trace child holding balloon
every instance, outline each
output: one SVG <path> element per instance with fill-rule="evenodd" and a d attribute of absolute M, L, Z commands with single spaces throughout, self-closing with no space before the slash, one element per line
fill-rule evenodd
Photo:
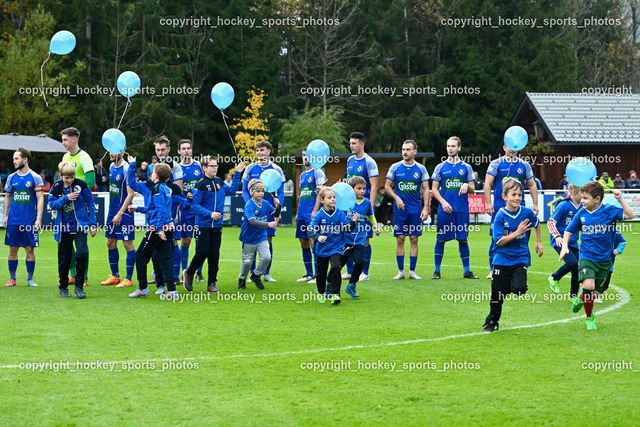
<path fill-rule="evenodd" d="M 325 187 L 318 194 L 322 206 L 311 222 L 308 229 L 309 235 L 316 242 L 317 264 L 317 274 L 316 283 L 319 294 L 318 302 L 324 302 L 325 293 L 330 294 L 333 305 L 338 305 L 340 301 L 341 276 L 342 258 L 346 240 L 345 234 L 352 231 L 360 217 L 356 212 L 350 220 L 342 210 L 336 209 L 336 193 L 332 187 Z M 328 275 L 330 286 L 326 292 L 327 270 L 330 265 L 330 270 Z"/>

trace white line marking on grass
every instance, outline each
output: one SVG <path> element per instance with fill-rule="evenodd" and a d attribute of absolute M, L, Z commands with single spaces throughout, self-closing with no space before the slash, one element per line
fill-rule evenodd
<path fill-rule="evenodd" d="M 335 351 L 341 351 L 370 348 L 387 347 L 419 343 L 443 341 L 452 339 L 472 337 L 490 334 L 482 332 L 471 332 L 473 333 L 459 334 L 441 337 L 425 338 L 395 342 L 385 343 L 353 345 L 349 346 L 299 350 L 291 351 L 268 353 L 243 354 L 220 356 L 211 356 L 184 358 L 160 359 L 131 360 L 108 362 L 116 364 L 132 363 L 155 362 L 187 361 L 194 360 L 210 360 L 252 358 L 271 357 L 291 355 L 311 354 Z M 510 330 L 527 329 L 561 323 L 567 323 L 571 321 L 585 318 L 581 315 L 536 324 L 515 326 L 501 329 L 494 333 L 499 333 Z M 615 285 L 610 285 L 611 288 L 616 290 L 621 296 L 621 300 L 609 307 L 597 312 L 598 315 L 606 314 L 619 308 L 627 304 L 630 300 L 629 293 L 624 289 Z M 0 365 L 0 369 L 18 369 L 21 365 Z"/>

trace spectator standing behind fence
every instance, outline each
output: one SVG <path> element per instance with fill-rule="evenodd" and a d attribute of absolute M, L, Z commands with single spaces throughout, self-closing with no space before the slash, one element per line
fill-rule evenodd
<path fill-rule="evenodd" d="M 102 164 L 102 159 L 98 159 L 94 166 L 97 189 L 97 192 L 105 192 L 107 184 L 107 178 L 106 171 Z"/>
<path fill-rule="evenodd" d="M 563 175 L 563 179 L 559 182 L 558 188 L 562 190 L 567 190 L 569 184 L 567 178 L 566 180 L 566 175 Z"/>
<path fill-rule="evenodd" d="M 4 160 L 0 161 L 0 179 L 2 187 L 3 188 L 4 188 L 6 180 L 7 180 L 8 176 L 11 172 L 9 168 Z"/>
<path fill-rule="evenodd" d="M 601 177 L 598 181 L 602 184 L 605 190 L 605 191 L 609 191 L 613 189 L 614 189 L 614 184 L 608 173 L 609 172 L 603 172 L 602 176 Z"/>
<path fill-rule="evenodd" d="M 615 179 L 613 180 L 614 188 L 617 189 L 624 189 L 625 187 L 625 182 L 622 178 L 621 174 L 619 173 L 618 172 L 615 176 Z"/>
<path fill-rule="evenodd" d="M 630 173 L 630 177 L 626 182 L 626 188 L 631 189 L 640 189 L 640 180 L 637 179 L 636 171 L 631 169 Z"/>
<path fill-rule="evenodd" d="M 147 175 L 148 163 L 146 162 L 142 162 L 140 167 L 136 169 L 136 180 L 139 182 L 146 182 L 147 180 Z"/>

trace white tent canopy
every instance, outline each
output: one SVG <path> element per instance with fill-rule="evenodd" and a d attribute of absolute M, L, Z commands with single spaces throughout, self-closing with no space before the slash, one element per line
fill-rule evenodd
<path fill-rule="evenodd" d="M 10 150 L 15 151 L 18 147 L 23 147 L 28 149 L 32 152 L 57 153 L 65 153 L 66 151 L 61 142 L 51 138 L 44 134 L 33 136 L 21 135 L 14 133 L 10 133 L 5 135 L 0 135 L 0 150 Z"/>

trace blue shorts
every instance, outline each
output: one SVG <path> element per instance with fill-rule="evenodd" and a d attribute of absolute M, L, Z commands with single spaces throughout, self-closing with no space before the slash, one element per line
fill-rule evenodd
<path fill-rule="evenodd" d="M 420 216 L 421 211 L 394 210 L 393 215 L 393 220 L 394 236 L 398 236 L 402 235 L 409 236 L 422 236 L 422 220 Z"/>
<path fill-rule="evenodd" d="M 309 239 L 309 237 L 307 231 L 311 220 L 306 218 L 302 218 L 298 217 L 296 223 L 296 231 L 295 238 L 302 239 Z"/>
<path fill-rule="evenodd" d="M 195 214 L 191 213 L 192 214 L 185 214 L 180 211 L 179 218 L 179 223 L 176 229 L 179 233 L 179 237 L 176 238 L 176 235 L 174 231 L 174 239 L 178 240 L 179 239 L 187 237 L 192 238 L 195 226 Z"/>
<path fill-rule="evenodd" d="M 437 215 L 437 239 L 446 241 L 451 240 L 468 240 L 468 234 L 470 221 L 468 212 L 453 212 L 449 214 L 440 209 L 439 208 Z"/>
<path fill-rule="evenodd" d="M 134 219 L 133 215 L 123 215 L 120 224 L 116 226 L 112 224 L 113 217 L 107 218 L 105 230 L 105 237 L 109 239 L 115 239 L 125 241 L 135 240 L 135 228 Z"/>
<path fill-rule="evenodd" d="M 26 247 L 39 247 L 39 236 L 38 232 L 34 230 L 32 225 L 7 225 L 5 237 L 5 245 L 9 246 Z"/>

